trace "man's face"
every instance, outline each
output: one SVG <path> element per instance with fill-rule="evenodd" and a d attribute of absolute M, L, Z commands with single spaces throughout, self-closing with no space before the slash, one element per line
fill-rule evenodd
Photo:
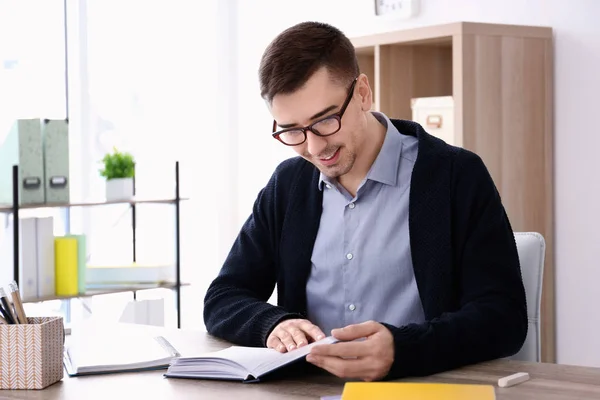
<path fill-rule="evenodd" d="M 308 80 L 306 84 L 295 92 L 290 94 L 279 94 L 274 97 L 271 104 L 271 112 L 277 124 L 276 130 L 287 128 L 302 128 L 321 120 L 340 111 L 345 101 L 349 100 L 341 121 L 341 128 L 335 133 L 325 137 L 321 137 L 310 131 L 306 132 L 307 137 L 304 143 L 291 147 L 301 156 L 313 164 L 326 176 L 332 179 L 338 178 L 351 170 L 357 157 L 357 153 L 361 143 L 364 127 L 360 120 L 361 110 L 361 103 L 355 98 L 356 87 L 349 96 L 349 87 L 344 87 L 333 82 L 325 68 L 321 68 Z M 326 122 L 315 127 L 323 126 L 323 133 L 326 133 L 327 124 L 337 124 L 336 120 L 332 122 Z"/>

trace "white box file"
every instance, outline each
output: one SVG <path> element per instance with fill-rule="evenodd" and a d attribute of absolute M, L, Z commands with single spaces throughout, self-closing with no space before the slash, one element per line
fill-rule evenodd
<path fill-rule="evenodd" d="M 456 138 L 455 134 L 454 119 L 454 104 L 452 96 L 443 96 L 441 97 L 433 97 L 415 98 L 411 100 L 412 116 L 413 120 L 421 125 L 428 133 L 441 139 L 448 144 L 457 146 L 461 145 Z"/>

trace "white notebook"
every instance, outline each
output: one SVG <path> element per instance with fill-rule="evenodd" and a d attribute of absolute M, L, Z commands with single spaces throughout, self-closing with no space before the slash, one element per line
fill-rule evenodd
<path fill-rule="evenodd" d="M 173 360 L 165 375 L 169 378 L 184 378 L 207 379 L 250 381 L 260 381 L 262 377 L 282 367 L 305 357 L 313 346 L 320 344 L 336 343 L 338 340 L 332 337 L 327 337 L 321 340 L 285 353 L 281 353 L 273 349 L 256 347 L 231 346 L 225 349 L 192 357 L 181 357 Z"/>
<path fill-rule="evenodd" d="M 71 336 L 71 342 L 65 346 L 63 360 L 68 376 L 147 370 L 156 369 L 166 369 L 173 359 L 180 356 L 176 349 L 162 336 L 122 334 L 118 336 L 92 335 Z"/>

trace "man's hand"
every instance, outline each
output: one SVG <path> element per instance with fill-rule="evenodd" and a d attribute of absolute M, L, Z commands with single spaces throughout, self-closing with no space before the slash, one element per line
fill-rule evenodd
<path fill-rule="evenodd" d="M 339 377 L 344 378 L 361 379 L 365 381 L 373 381 L 381 379 L 387 375 L 394 360 L 394 341 L 391 332 L 380 323 L 370 321 L 359 324 L 351 325 L 341 329 L 333 329 L 332 336 L 346 343 L 329 344 L 314 346 L 307 357 L 307 361 L 334 374 Z M 362 341 L 353 341 L 361 338 L 367 338 Z"/>
<path fill-rule="evenodd" d="M 266 344 L 268 348 L 272 348 L 283 353 L 307 345 L 307 344 L 324 338 L 325 336 L 321 329 L 307 320 L 303 319 L 289 319 L 283 321 L 276 326 L 268 337 Z"/>

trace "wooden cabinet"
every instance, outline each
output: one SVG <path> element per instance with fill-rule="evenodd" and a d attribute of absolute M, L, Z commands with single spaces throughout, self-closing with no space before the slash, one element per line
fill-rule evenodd
<path fill-rule="evenodd" d="M 394 118 L 412 119 L 411 100 L 415 98 L 449 96 L 454 100 L 453 143 L 479 154 L 488 167 L 501 195 L 514 231 L 535 231 L 543 234 L 547 245 L 544 272 L 542 310 L 542 361 L 555 362 L 554 248 L 553 139 L 553 44 L 551 28 L 541 27 L 460 22 L 448 24 L 403 30 L 353 38 L 362 71 L 369 77 L 375 101 L 374 109 Z"/>

